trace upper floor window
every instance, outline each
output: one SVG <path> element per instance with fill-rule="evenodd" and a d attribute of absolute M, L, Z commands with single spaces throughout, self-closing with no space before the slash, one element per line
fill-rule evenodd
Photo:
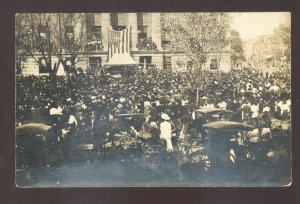
<path fill-rule="evenodd" d="M 68 40 L 74 40 L 74 26 L 65 26 L 65 39 Z"/>
<path fill-rule="evenodd" d="M 170 50 L 171 48 L 171 41 L 164 40 L 162 43 L 162 46 L 164 50 Z"/>
<path fill-rule="evenodd" d="M 138 26 L 138 39 L 139 41 L 147 38 L 148 37 L 147 33 L 148 29 L 148 26 Z"/>
<path fill-rule="evenodd" d="M 43 25 L 39 26 L 38 30 L 39 28 L 39 36 L 44 39 L 48 38 L 47 37 L 47 26 L 41 26 Z"/>
<path fill-rule="evenodd" d="M 92 36 L 92 39 L 96 41 L 97 39 L 97 41 L 101 40 L 101 26 L 92 26 L 91 32 Z"/>
<path fill-rule="evenodd" d="M 215 59 L 211 59 L 210 68 L 211 70 L 215 70 L 218 69 L 218 59 L 214 58 Z"/>
<path fill-rule="evenodd" d="M 48 44 L 49 36 L 48 30 L 47 26 L 40 25 L 38 28 L 38 35 L 36 39 L 34 39 L 33 43 L 34 49 L 36 49 L 38 51 L 42 51 L 44 52 L 45 50 L 50 51 L 52 51 L 52 44 Z"/>

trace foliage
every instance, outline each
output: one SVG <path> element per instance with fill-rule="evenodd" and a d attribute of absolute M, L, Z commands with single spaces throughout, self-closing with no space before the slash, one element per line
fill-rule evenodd
<path fill-rule="evenodd" d="M 150 37 L 143 39 L 139 39 L 139 40 L 136 46 L 139 50 L 153 50 L 157 49 L 157 46 L 155 42 L 153 42 L 151 37 Z"/>
<path fill-rule="evenodd" d="M 60 20 L 60 45 L 63 53 L 64 54 L 60 56 L 60 61 L 62 64 L 67 75 L 69 74 L 68 71 L 72 67 L 74 68 L 77 62 L 79 53 L 83 47 L 84 44 L 83 39 L 84 34 L 83 33 L 83 27 L 85 26 L 84 21 L 80 21 L 83 19 L 83 14 L 75 14 L 69 13 L 71 14 L 63 14 L 59 16 Z M 75 28 L 76 27 L 78 22 L 80 22 L 80 28 L 78 33 L 66 33 L 66 29 L 68 26 L 71 27 Z M 76 36 L 74 35 L 77 34 Z"/>
<path fill-rule="evenodd" d="M 230 40 L 231 48 L 231 60 L 233 65 L 236 66 L 238 62 L 243 61 L 245 61 L 245 59 L 243 47 L 243 43 L 240 37 L 240 36 L 239 32 L 235 31 L 236 30 L 231 30 L 231 36 Z"/>
<path fill-rule="evenodd" d="M 275 29 L 274 29 L 273 33 L 268 35 L 263 35 L 256 38 L 253 44 L 253 48 L 252 63 L 256 66 L 261 66 L 268 62 L 266 58 L 266 57 L 270 57 L 273 66 L 282 67 L 289 67 L 290 63 L 291 49 L 291 29 L 290 25 L 285 25 L 281 24 Z"/>
<path fill-rule="evenodd" d="M 290 63 L 291 49 L 291 26 L 289 25 L 285 25 L 281 24 L 277 27 L 279 28 L 274 29 L 273 34 L 275 38 L 277 38 L 282 45 L 278 47 L 283 56 L 284 56 L 287 63 Z"/>
<path fill-rule="evenodd" d="M 61 51 L 60 53 L 57 46 L 57 32 L 55 32 L 57 28 L 57 23 L 50 27 L 50 23 L 52 19 L 51 15 L 47 14 L 25 14 L 20 14 L 16 16 L 16 21 L 19 21 L 18 29 L 22 31 L 19 33 L 25 33 L 22 43 L 17 43 L 16 48 L 17 52 L 22 52 L 33 58 L 39 65 L 43 66 L 43 61 L 49 71 L 49 75 L 51 73 L 56 74 L 60 61 L 53 63 L 53 55 L 61 55 Z"/>
<path fill-rule="evenodd" d="M 222 52 L 226 48 L 229 43 L 228 34 L 229 34 L 230 22 L 229 24 L 230 19 L 229 14 L 225 13 L 177 13 L 164 15 L 162 20 L 163 22 L 163 33 L 169 33 L 171 41 L 171 50 L 175 52 L 181 51 L 185 53 L 191 60 L 201 68 L 203 64 L 207 61 L 208 54 L 214 52 Z"/>

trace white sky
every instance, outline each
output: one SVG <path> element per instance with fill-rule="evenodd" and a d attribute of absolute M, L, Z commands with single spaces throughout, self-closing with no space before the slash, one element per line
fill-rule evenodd
<path fill-rule="evenodd" d="M 271 34 L 276 27 L 281 23 L 286 24 L 290 24 L 290 21 L 291 17 L 289 12 L 243 12 L 239 13 L 238 12 L 234 13 L 231 13 L 232 17 L 233 17 L 232 22 L 232 28 L 239 32 L 242 39 L 242 40 L 255 38 L 257 36 L 265 34 Z"/>

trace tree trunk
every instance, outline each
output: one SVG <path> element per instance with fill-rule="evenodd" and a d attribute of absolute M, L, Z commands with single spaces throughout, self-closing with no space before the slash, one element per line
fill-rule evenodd
<path fill-rule="evenodd" d="M 56 73 L 50 72 L 49 74 L 50 82 L 51 90 L 54 94 L 55 93 L 57 84 L 56 79 Z"/>
<path fill-rule="evenodd" d="M 200 88 L 198 86 L 196 90 L 197 92 L 196 103 L 197 109 L 199 105 L 199 92 Z"/>
<path fill-rule="evenodd" d="M 197 66 L 196 75 L 197 79 L 196 77 L 197 81 L 196 79 L 196 88 L 197 92 L 196 103 L 197 108 L 199 105 L 199 96 L 200 98 L 199 94 L 201 82 L 202 78 L 201 80 L 201 72 L 203 65 L 203 63 L 199 62 L 197 62 Z"/>
<path fill-rule="evenodd" d="M 62 66 L 63 64 L 64 71 L 66 75 L 68 84 L 71 84 L 71 80 L 70 73 L 71 67 L 68 65 L 67 65 L 66 61 L 61 60 Z"/>

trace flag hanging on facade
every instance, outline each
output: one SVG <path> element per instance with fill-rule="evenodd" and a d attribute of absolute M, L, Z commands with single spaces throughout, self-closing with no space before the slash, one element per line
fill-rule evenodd
<path fill-rule="evenodd" d="M 130 49 L 130 30 L 129 28 L 131 27 L 127 27 L 127 28 L 121 31 L 117 31 L 108 29 L 108 61 L 116 55 L 119 54 L 123 54 L 128 53 L 129 55 Z"/>

